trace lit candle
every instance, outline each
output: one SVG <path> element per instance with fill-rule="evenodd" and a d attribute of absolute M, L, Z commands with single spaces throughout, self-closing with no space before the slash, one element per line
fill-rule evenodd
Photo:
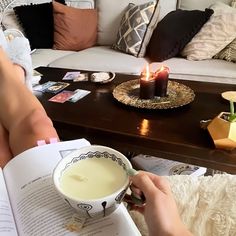
<path fill-rule="evenodd" d="M 155 95 L 155 80 L 149 70 L 149 66 L 147 64 L 146 69 L 146 71 L 142 73 L 140 81 L 140 99 L 153 99 Z"/>
<path fill-rule="evenodd" d="M 155 96 L 162 97 L 168 96 L 167 95 L 167 90 L 169 74 L 169 68 L 165 66 L 163 66 L 158 70 L 156 71 L 154 75 L 155 79 Z"/>

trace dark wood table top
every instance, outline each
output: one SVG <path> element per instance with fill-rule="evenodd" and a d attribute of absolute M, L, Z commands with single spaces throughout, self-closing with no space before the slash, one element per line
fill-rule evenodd
<path fill-rule="evenodd" d="M 163 110 L 149 110 L 136 108 L 122 104 L 113 98 L 112 91 L 119 84 L 125 81 L 140 78 L 137 76 L 116 74 L 116 78 L 111 82 L 107 84 L 97 84 L 90 82 L 72 82 L 66 90 L 84 89 L 92 91 L 91 93 L 76 103 L 66 102 L 62 104 L 47 101 L 54 94 L 46 93 L 37 93 L 36 95 L 44 107 L 62 139 L 66 140 L 84 137 L 94 144 L 105 145 L 126 153 L 140 153 L 152 155 L 167 159 L 179 161 L 215 169 L 226 171 L 230 173 L 236 173 L 236 151 L 229 151 L 216 149 L 207 130 L 201 129 L 199 124 L 200 120 L 213 118 L 222 111 L 229 111 L 229 103 L 220 97 L 223 91 L 236 90 L 236 85 L 201 82 L 178 80 L 174 80 L 191 87 L 194 91 L 196 96 L 193 102 L 185 106 L 173 109 Z M 44 75 L 41 81 L 43 83 L 49 80 L 56 81 L 60 81 L 66 72 L 74 70 L 40 67 L 36 69 Z"/>

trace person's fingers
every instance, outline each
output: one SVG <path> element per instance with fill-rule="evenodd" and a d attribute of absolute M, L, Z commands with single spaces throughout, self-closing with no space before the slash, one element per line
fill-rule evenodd
<path fill-rule="evenodd" d="M 145 193 L 146 192 L 147 194 L 157 188 L 160 191 L 166 194 L 167 194 L 171 193 L 171 189 L 169 183 L 164 177 L 158 176 L 149 172 L 141 171 L 139 171 L 137 175 L 129 177 L 131 178 L 132 184 Z"/>
<path fill-rule="evenodd" d="M 130 179 L 133 185 L 140 189 L 142 191 L 146 198 L 147 199 L 153 195 L 156 191 L 160 191 L 155 185 L 151 179 L 145 172 L 141 171 L 136 175 L 134 176 L 130 176 Z"/>

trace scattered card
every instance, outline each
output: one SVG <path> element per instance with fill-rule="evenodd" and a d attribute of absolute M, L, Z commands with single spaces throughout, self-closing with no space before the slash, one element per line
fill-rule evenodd
<path fill-rule="evenodd" d="M 61 92 L 49 99 L 49 101 L 60 103 L 64 103 L 65 102 L 74 95 L 74 92 L 72 91 L 65 90 Z"/>
<path fill-rule="evenodd" d="M 67 72 L 63 78 L 61 79 L 64 80 L 73 80 L 77 79 L 80 75 L 80 72 L 78 71 L 74 71 L 76 72 Z"/>
<path fill-rule="evenodd" d="M 89 73 L 80 73 L 80 75 L 72 81 L 75 81 L 73 82 L 87 81 L 88 81 L 88 77 L 89 79 L 88 74 Z"/>
<path fill-rule="evenodd" d="M 56 82 L 56 83 L 46 89 L 45 92 L 56 93 L 60 92 L 61 91 L 65 88 L 70 85 L 69 83 L 61 82 Z"/>
<path fill-rule="evenodd" d="M 79 89 L 78 89 L 74 91 L 74 94 L 67 100 L 74 103 L 81 99 L 90 93 L 91 91 Z"/>
<path fill-rule="evenodd" d="M 33 87 L 33 90 L 36 91 L 43 92 L 48 88 L 51 86 L 52 86 L 57 83 L 54 81 L 49 81 L 43 84 L 39 84 Z"/>

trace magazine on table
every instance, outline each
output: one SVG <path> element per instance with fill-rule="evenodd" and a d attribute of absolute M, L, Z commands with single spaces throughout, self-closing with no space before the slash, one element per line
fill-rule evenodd
<path fill-rule="evenodd" d="M 74 212 L 57 193 L 53 185 L 52 174 L 54 168 L 59 160 L 71 152 L 79 148 L 90 144 L 86 139 L 79 139 L 77 140 L 61 142 L 34 147 L 20 154 L 14 158 L 2 169 L 0 167 L 0 236 L 60 236 L 64 235 L 68 236 L 72 235 L 86 236 L 90 235 L 101 236 L 107 235 L 111 236 L 136 235 L 141 235 L 125 207 L 122 203 L 115 212 L 105 218 L 99 219 L 92 219 L 86 222 L 84 226 L 80 232 L 71 232 L 67 230 L 65 226 L 71 219 Z"/>
<path fill-rule="evenodd" d="M 177 175 L 183 175 L 200 176 L 205 174 L 207 170 L 207 168 L 188 164 L 176 161 L 169 160 L 153 156 L 140 154 L 131 159 L 132 164 L 137 168 L 140 169 L 162 176 Z"/>

